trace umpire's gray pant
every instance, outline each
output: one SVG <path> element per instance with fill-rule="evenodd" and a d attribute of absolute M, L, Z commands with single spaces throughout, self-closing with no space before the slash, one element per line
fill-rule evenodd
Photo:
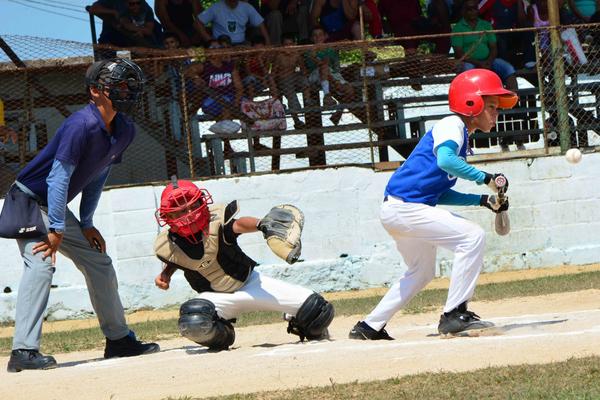
<path fill-rule="evenodd" d="M 123 307 L 119 296 L 116 275 L 111 258 L 105 253 L 101 253 L 90 247 L 89 243 L 83 235 L 78 220 L 67 208 L 66 215 L 66 228 L 59 252 L 72 260 L 75 265 L 84 275 L 88 289 L 92 305 L 98 317 L 101 329 L 105 336 L 112 340 L 120 339 L 129 333 L 129 329 L 126 323 Z M 21 239 L 17 240 L 24 263 L 24 269 L 18 290 L 13 343 L 13 349 L 34 349 L 39 350 L 40 346 L 43 317 L 48 301 L 53 274 L 55 269 L 51 262 L 51 256 L 42 261 L 42 252 L 32 255 L 32 249 L 34 244 L 42 240 L 38 239 Z M 43 219 L 47 222 L 47 214 L 42 210 Z"/>

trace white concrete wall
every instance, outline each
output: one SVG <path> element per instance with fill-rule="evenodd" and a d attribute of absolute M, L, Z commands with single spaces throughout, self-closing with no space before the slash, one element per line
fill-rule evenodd
<path fill-rule="evenodd" d="M 274 204 L 291 203 L 300 207 L 305 213 L 302 262 L 289 266 L 277 259 L 267 248 L 260 234 L 244 235 L 239 242 L 249 255 L 262 264 L 258 269 L 267 274 L 304 285 L 319 291 L 343 290 L 388 285 L 402 273 L 404 266 L 390 239 L 379 223 L 378 212 L 384 187 L 392 172 L 375 172 L 369 169 L 349 167 L 249 177 L 208 180 L 201 182 L 218 202 L 240 201 L 242 215 L 263 216 Z M 597 175 L 600 154 L 587 154 L 579 165 L 568 164 L 562 156 L 510 160 L 478 165 L 481 169 L 491 172 L 503 172 L 509 177 L 512 233 L 501 238 L 493 233 L 493 214 L 487 210 L 473 207 L 456 209 L 460 214 L 481 224 L 488 233 L 484 270 L 520 269 L 600 262 L 600 210 L 597 205 L 600 192 Z M 126 308 L 157 307 L 181 302 L 194 295 L 180 273 L 176 273 L 171 290 L 164 292 L 154 287 L 153 280 L 162 267 L 153 254 L 153 241 L 159 229 L 153 215 L 163 186 L 110 189 L 103 194 L 95 219 L 96 225 L 104 235 L 119 278 L 121 297 Z M 68 259 L 59 257 L 50 297 L 48 319 L 60 319 L 87 315 L 92 312 L 82 276 Z M 0 294 L 0 321 L 13 320 L 16 295 L 22 264 L 15 241 L 0 239 L 1 268 L 0 289 L 10 288 L 11 293 Z M 453 255 L 441 249 L 438 254 L 438 274 L 449 274 Z M 483 194 L 486 189 L 469 182 L 460 182 L 456 190 Z M 78 209 L 77 198 L 69 207 L 74 211 Z"/>

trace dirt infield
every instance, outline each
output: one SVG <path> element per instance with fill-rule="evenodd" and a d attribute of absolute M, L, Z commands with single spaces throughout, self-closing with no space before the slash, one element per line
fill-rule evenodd
<path fill-rule="evenodd" d="M 580 266 L 559 266 L 551 268 L 505 271 L 481 274 L 478 280 L 478 284 L 494 283 L 521 280 L 534 279 L 544 277 L 595 271 L 600 271 L 600 263 Z M 50 321 L 45 322 L 43 329 L 44 333 L 56 332 L 76 329 L 80 329 L 98 327 L 98 322 L 96 318 L 91 319 Z M 176 307 L 168 310 L 147 310 L 134 312 L 127 315 L 127 322 L 130 324 L 152 320 L 170 319 L 178 317 L 178 310 Z M 374 288 L 363 290 L 325 293 L 324 296 L 329 300 L 348 298 L 354 298 L 376 296 L 383 296 L 389 288 Z M 449 278 L 435 278 L 425 289 L 448 288 L 449 282 Z M 0 337 L 12 337 L 14 329 L 10 326 L 6 327 L 0 327 Z"/>
<path fill-rule="evenodd" d="M 438 314 L 398 315 L 388 325 L 388 331 L 397 340 L 385 342 L 365 342 L 348 340 L 347 333 L 360 316 L 336 318 L 331 327 L 332 341 L 298 343 L 293 336 L 286 334 L 284 323 L 236 329 L 237 337 L 233 350 L 210 354 L 203 348 L 183 339 L 161 341 L 162 351 L 157 354 L 127 359 L 101 360 L 101 351 L 93 351 L 55 355 L 60 364 L 58 369 L 43 371 L 27 371 L 17 374 L 5 373 L 6 357 L 0 358 L 0 399 L 42 398 L 47 399 L 161 399 L 171 396 L 202 396 L 281 389 L 355 381 L 377 380 L 420 372 L 445 370 L 462 371 L 491 366 L 559 361 L 569 358 L 600 354 L 600 289 L 532 297 L 516 298 L 495 302 L 473 302 L 471 308 L 500 327 L 498 335 L 473 338 L 440 339 L 436 334 Z"/>

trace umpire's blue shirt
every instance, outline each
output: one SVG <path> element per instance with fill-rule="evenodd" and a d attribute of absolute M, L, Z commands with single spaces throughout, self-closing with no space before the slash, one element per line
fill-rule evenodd
<path fill-rule="evenodd" d="M 65 120 L 52 139 L 18 175 L 16 179 L 37 195 L 47 204 L 48 185 L 46 181 L 55 159 L 75 166 L 68 188 L 67 202 L 69 202 L 81 192 L 86 185 L 92 181 L 109 166 L 120 162 L 122 154 L 134 139 L 135 131 L 133 120 L 121 113 L 117 113 L 113 121 L 113 133 L 109 134 L 99 111 L 95 104 L 91 103 L 82 109 L 74 113 Z"/>

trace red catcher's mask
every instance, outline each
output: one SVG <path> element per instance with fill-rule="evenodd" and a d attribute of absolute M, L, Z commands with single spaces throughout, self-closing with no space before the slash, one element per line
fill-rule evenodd
<path fill-rule="evenodd" d="M 192 243 L 199 243 L 202 239 L 202 234 L 207 235 L 210 221 L 210 214 L 208 205 L 213 203 L 210 193 L 205 189 L 198 188 L 195 184 L 186 180 L 177 180 L 167 186 L 162 193 L 160 207 L 155 214 L 157 220 L 160 226 L 169 225 L 171 231 L 185 238 Z"/>

